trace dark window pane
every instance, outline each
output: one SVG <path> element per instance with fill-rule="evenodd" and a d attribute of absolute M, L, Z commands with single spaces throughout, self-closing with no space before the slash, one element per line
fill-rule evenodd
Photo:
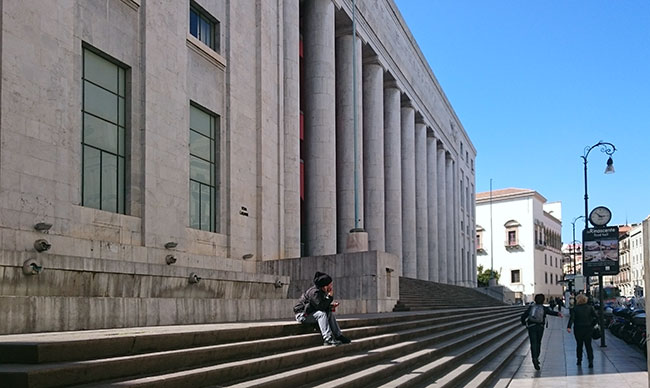
<path fill-rule="evenodd" d="M 190 181 L 190 228 L 200 229 L 200 184 L 196 182 Z"/>
<path fill-rule="evenodd" d="M 117 157 L 107 153 L 102 153 L 102 174 L 101 181 L 102 185 L 101 200 L 101 209 L 117 213 Z"/>
<path fill-rule="evenodd" d="M 118 153 L 120 156 L 124 156 L 124 151 L 125 133 L 125 129 L 122 127 L 118 127 Z"/>
<path fill-rule="evenodd" d="M 118 67 L 112 63 L 104 59 L 88 50 L 84 50 L 84 78 L 109 90 L 114 93 L 118 93 Z"/>
<path fill-rule="evenodd" d="M 105 119 L 113 123 L 117 123 L 117 109 L 118 97 L 114 94 L 98 87 L 86 81 L 84 83 L 84 105 L 83 110 Z"/>
<path fill-rule="evenodd" d="M 100 176 L 101 172 L 100 151 L 84 145 L 83 150 L 83 180 L 82 205 L 99 209 L 100 207 Z"/>
<path fill-rule="evenodd" d="M 209 138 L 202 135 L 194 131 L 190 131 L 190 153 L 205 160 L 212 161 L 212 153 L 211 146 L 212 142 Z"/>
<path fill-rule="evenodd" d="M 125 200 L 124 199 L 124 176 L 125 172 L 124 163 L 124 157 L 118 157 L 118 167 L 117 172 L 118 176 L 117 185 L 117 197 L 118 213 L 125 214 L 124 204 Z"/>
<path fill-rule="evenodd" d="M 203 183 L 207 185 L 211 185 L 211 165 L 210 163 L 197 158 L 193 156 L 190 156 L 190 179 Z"/>
<path fill-rule="evenodd" d="M 200 20 L 200 40 L 204 43 L 209 47 L 212 48 L 212 26 L 210 21 L 209 21 L 205 18 L 201 17 Z"/>
<path fill-rule="evenodd" d="M 125 70 L 119 66 L 118 71 L 118 94 L 123 97 L 125 96 L 125 87 L 126 83 L 125 78 Z"/>
<path fill-rule="evenodd" d="M 125 99 L 119 96 L 118 101 L 118 124 L 122 126 L 125 126 Z"/>
<path fill-rule="evenodd" d="M 190 34 L 198 38 L 198 18 L 199 18 L 195 10 L 191 9 L 190 10 Z"/>
<path fill-rule="evenodd" d="M 190 128 L 206 136 L 211 137 L 211 119 L 210 115 L 199 109 L 190 105 Z"/>
<path fill-rule="evenodd" d="M 84 113 L 84 143 L 101 149 L 107 151 L 115 153 L 118 151 L 118 127 L 108 122 L 90 115 Z"/>
<path fill-rule="evenodd" d="M 210 187 L 203 185 L 201 187 L 201 225 L 200 229 L 205 230 L 211 230 L 211 222 L 210 218 L 211 212 L 211 198 L 210 194 L 211 192 Z"/>

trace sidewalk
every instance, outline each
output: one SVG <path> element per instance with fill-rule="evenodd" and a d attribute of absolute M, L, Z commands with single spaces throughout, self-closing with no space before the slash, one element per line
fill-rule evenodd
<path fill-rule="evenodd" d="M 537 371 L 533 368 L 528 340 L 505 375 L 496 385 L 500 388 L 580 388 L 584 387 L 593 388 L 602 387 L 625 388 L 648 388 L 648 376 L 646 359 L 640 350 L 616 337 L 606 330 L 606 341 L 607 347 L 601 349 L 599 340 L 592 342 L 594 353 L 594 368 L 588 368 L 586 352 L 583 356 L 582 366 L 576 366 L 576 344 L 572 333 L 567 333 L 566 328 L 568 321 L 568 309 L 563 309 L 564 318 L 552 317 L 547 317 L 548 325 L 544 333 L 540 358 L 541 370 Z"/>

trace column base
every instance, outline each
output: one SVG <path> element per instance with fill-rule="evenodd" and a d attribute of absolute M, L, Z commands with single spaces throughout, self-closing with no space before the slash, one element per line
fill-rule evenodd
<path fill-rule="evenodd" d="M 344 253 L 363 252 L 368 251 L 369 246 L 368 239 L 368 233 L 363 229 L 359 228 L 355 228 L 350 231 L 347 238 L 346 248 Z"/>

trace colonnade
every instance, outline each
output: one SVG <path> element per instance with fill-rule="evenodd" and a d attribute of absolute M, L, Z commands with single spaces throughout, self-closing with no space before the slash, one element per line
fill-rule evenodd
<path fill-rule="evenodd" d="M 304 142 L 306 235 L 304 239 L 307 255 L 314 256 L 344 252 L 348 234 L 355 226 L 355 213 L 368 234 L 369 249 L 389 252 L 402 258 L 401 272 L 403 276 L 447 283 L 471 285 L 475 278 L 472 255 L 461 254 L 459 180 L 454 150 L 442 134 L 443 129 L 429 123 L 415 102 L 411 100 L 375 53 L 358 38 L 354 42 L 351 28 L 335 28 L 335 6 L 332 0 L 311 0 L 304 3 L 303 34 L 304 59 L 303 96 L 305 138 Z M 359 163 L 356 186 L 360 194 L 355 198 L 354 160 L 356 143 Z M 356 85 L 352 82 L 356 71 Z"/>

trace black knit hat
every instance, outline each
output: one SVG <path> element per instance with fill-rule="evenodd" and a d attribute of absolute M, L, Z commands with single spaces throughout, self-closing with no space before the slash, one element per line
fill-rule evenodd
<path fill-rule="evenodd" d="M 328 285 L 332 282 L 332 278 L 328 275 L 325 273 L 319 272 L 317 271 L 314 276 L 314 284 L 318 287 L 320 288 Z"/>

